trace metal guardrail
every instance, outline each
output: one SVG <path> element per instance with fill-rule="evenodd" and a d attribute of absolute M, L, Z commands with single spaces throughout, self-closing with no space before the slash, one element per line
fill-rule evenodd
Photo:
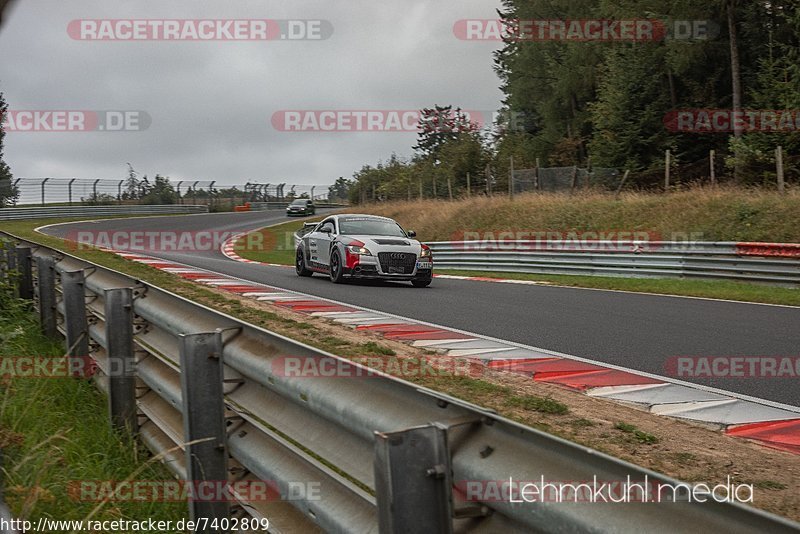
<path fill-rule="evenodd" d="M 110 205 L 108 206 L 78 206 L 72 207 L 68 206 L 31 208 L 6 208 L 0 209 L 0 220 L 17 220 L 49 218 L 85 217 L 123 215 L 158 215 L 208 213 L 208 206 L 200 205 Z"/>
<path fill-rule="evenodd" d="M 634 532 L 797 532 L 797 524 L 746 506 L 718 502 L 604 503 L 517 502 L 495 493 L 464 500 L 463 485 L 510 481 L 605 481 L 646 480 L 678 485 L 675 480 L 524 426 L 457 399 L 379 373 L 359 379 L 297 377 L 281 371 L 281 357 L 295 356 L 324 369 L 323 361 L 352 376 L 367 371 L 359 365 L 234 318 L 125 275 L 40 245 L 20 242 L 6 254 L 20 297 L 36 301 L 44 332 L 52 336 L 63 335 L 72 359 L 89 353 L 99 366 L 95 383 L 108 394 L 112 424 L 121 429 L 133 429 L 155 453 L 169 452 L 164 460 L 178 476 L 192 480 L 251 479 L 275 482 L 283 499 L 272 502 L 240 500 L 231 507 L 226 503 L 189 501 L 192 517 L 218 517 L 244 513 L 269 518 L 275 531 L 306 532 L 318 529 L 333 532 Z M 292 492 L 298 482 L 315 483 L 318 494 Z"/>
<path fill-rule="evenodd" d="M 800 254 L 786 257 L 771 255 L 742 255 L 741 244 L 725 242 L 633 242 L 602 241 L 583 243 L 580 247 L 570 241 L 459 241 L 426 243 L 433 249 L 436 268 L 455 270 L 628 277 L 641 278 L 694 278 L 747 281 L 787 285 L 800 284 Z M 785 245 L 762 244 L 762 249 L 777 248 Z"/>
<path fill-rule="evenodd" d="M 273 209 L 285 209 L 290 203 L 286 201 L 276 201 L 274 202 L 249 202 L 250 210 L 253 211 L 261 211 Z M 315 201 L 314 203 L 316 208 L 344 208 L 348 207 L 348 204 L 340 203 Z"/>

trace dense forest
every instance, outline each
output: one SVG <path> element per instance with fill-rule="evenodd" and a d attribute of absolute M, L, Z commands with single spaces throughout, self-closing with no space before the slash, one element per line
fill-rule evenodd
<path fill-rule="evenodd" d="M 470 123 L 453 104 L 423 110 L 418 142 L 408 161 L 393 155 L 376 166 L 366 165 L 349 180 L 340 177 L 337 188 L 349 187 L 352 202 L 399 198 L 464 196 L 469 176 L 470 192 L 506 191 L 512 157 L 516 169 L 535 167 L 590 166 L 630 170 L 632 187 L 648 187 L 659 184 L 665 168 L 665 151 L 669 150 L 676 180 L 704 180 L 709 174 L 709 152 L 714 149 L 719 180 L 742 184 L 775 183 L 775 148 L 780 145 L 787 156 L 787 178 L 797 179 L 800 150 L 800 10 L 797 0 L 504 0 L 498 15 L 503 29 L 503 46 L 494 56 L 494 67 L 505 95 L 499 121 L 490 132 Z M 659 30 L 654 39 L 538 39 L 523 30 L 533 21 L 655 21 Z M 687 110 L 720 110 L 748 112 L 786 112 L 780 129 L 763 127 L 759 121 L 708 130 L 675 128 L 674 114 Z"/>

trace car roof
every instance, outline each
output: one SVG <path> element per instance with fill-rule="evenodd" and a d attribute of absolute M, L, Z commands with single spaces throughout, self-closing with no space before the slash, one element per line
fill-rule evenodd
<path fill-rule="evenodd" d="M 338 219 L 345 218 L 362 218 L 380 220 L 391 221 L 395 222 L 391 218 L 368 214 L 355 214 L 348 213 L 344 214 L 339 214 L 334 216 Z"/>

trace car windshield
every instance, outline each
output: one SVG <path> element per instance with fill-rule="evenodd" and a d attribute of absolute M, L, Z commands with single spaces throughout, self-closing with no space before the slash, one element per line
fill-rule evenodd
<path fill-rule="evenodd" d="M 291 205 L 299 206 L 303 206 L 306 204 L 307 200 L 303 199 L 299 200 L 296 200 L 291 203 Z"/>
<path fill-rule="evenodd" d="M 340 233 L 347 235 L 376 235 L 398 237 L 406 237 L 405 233 L 402 229 L 396 222 L 389 220 L 361 218 L 349 218 L 347 219 L 340 219 L 339 223 Z"/>

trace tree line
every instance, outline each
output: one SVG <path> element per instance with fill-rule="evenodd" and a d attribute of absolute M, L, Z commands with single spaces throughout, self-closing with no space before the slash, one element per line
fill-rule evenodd
<path fill-rule="evenodd" d="M 757 184 L 775 181 L 774 150 L 780 144 L 788 155 L 800 155 L 800 124 L 779 133 L 746 131 L 741 128 L 711 133 L 673 131 L 667 126 L 668 118 L 679 110 L 787 110 L 800 120 L 800 4 L 795 0 L 549 0 L 504 0 L 498 14 L 505 28 L 502 47 L 493 58 L 504 96 L 499 122 L 490 133 L 455 127 L 442 136 L 432 135 L 426 118 L 450 111 L 449 127 L 460 120 L 452 105 L 423 110 L 418 142 L 411 157 L 403 160 L 395 155 L 375 166 L 365 165 L 349 180 L 339 178 L 339 186 L 347 185 L 351 202 L 424 196 L 446 198 L 454 188 L 457 195 L 465 194 L 468 173 L 474 190 L 485 191 L 487 179 L 498 190 L 506 190 L 512 156 L 516 169 L 543 166 L 595 166 L 631 170 L 631 186 L 652 186 L 647 177 L 655 171 L 663 173 L 665 151 L 670 150 L 673 165 L 681 166 L 707 160 L 712 149 L 720 158 L 720 172 L 739 184 Z M 523 39 L 520 21 L 582 21 L 595 20 L 658 20 L 667 34 L 661 39 L 633 42 L 615 42 Z M 695 27 L 698 20 L 714 31 L 680 36 L 676 30 Z M 790 174 L 797 175 L 798 157 L 790 160 Z M 700 170 L 707 172 L 708 162 Z"/>

